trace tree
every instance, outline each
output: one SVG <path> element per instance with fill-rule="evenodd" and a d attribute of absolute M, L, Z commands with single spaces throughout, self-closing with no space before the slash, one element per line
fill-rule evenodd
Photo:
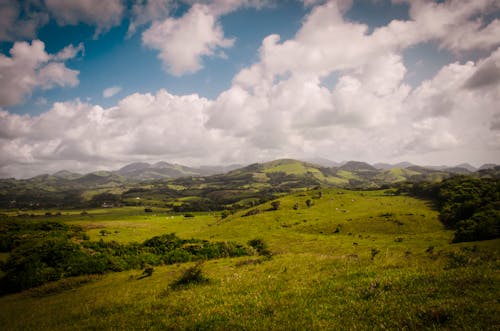
<path fill-rule="evenodd" d="M 309 200 L 306 200 L 305 204 L 306 202 L 307 207 L 311 207 L 312 205 L 312 200 L 308 199 Z"/>

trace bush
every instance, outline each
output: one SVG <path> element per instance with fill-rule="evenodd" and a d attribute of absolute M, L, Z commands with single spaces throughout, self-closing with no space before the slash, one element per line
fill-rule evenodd
<path fill-rule="evenodd" d="M 271 202 L 272 210 L 278 210 L 280 206 L 280 201 L 273 201 Z"/>
<path fill-rule="evenodd" d="M 185 270 L 179 279 L 172 283 L 172 287 L 177 287 L 190 284 L 194 284 L 205 283 L 209 281 L 209 279 L 203 275 L 203 272 L 201 268 L 203 262 L 199 262 L 195 265 Z"/>
<path fill-rule="evenodd" d="M 248 245 L 255 249 L 259 255 L 262 255 L 267 257 L 271 257 L 272 253 L 271 252 L 268 248 L 267 244 L 261 239 L 253 239 L 248 242 Z"/>
<path fill-rule="evenodd" d="M 375 248 L 374 248 L 372 249 L 371 250 L 371 260 L 373 261 L 376 255 L 380 253 L 380 250 L 379 250 Z"/>

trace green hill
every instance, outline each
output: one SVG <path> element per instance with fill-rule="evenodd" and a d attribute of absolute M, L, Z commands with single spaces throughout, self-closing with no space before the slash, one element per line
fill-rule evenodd
<path fill-rule="evenodd" d="M 500 324 L 499 310 L 500 280 L 498 272 L 499 240 L 452 244 L 453 231 L 445 229 L 426 201 L 405 196 L 386 195 L 384 191 L 352 191 L 337 189 L 314 189 L 280 197 L 277 211 L 269 202 L 239 211 L 224 218 L 212 213 L 194 213 L 193 217 L 167 213 L 160 209 L 147 213 L 136 207 L 88 210 L 88 215 L 64 211 L 58 220 L 70 225 L 82 227 L 88 236 L 86 240 L 109 243 L 141 242 L 156 235 L 175 232 L 181 238 L 197 238 L 211 242 L 230 241 L 247 245 L 250 240 L 260 238 L 272 254 L 271 258 L 259 254 L 206 261 L 199 270 L 207 280 L 180 286 L 173 285 L 194 263 L 155 266 L 150 276 L 143 276 L 143 269 L 68 278 L 19 293 L 0 297 L 0 324 L 3 330 L 106 329 L 294 330 L 303 329 L 327 330 L 342 329 L 493 329 Z M 43 221 L 43 216 L 33 219 L 17 219 L 24 222 Z"/>

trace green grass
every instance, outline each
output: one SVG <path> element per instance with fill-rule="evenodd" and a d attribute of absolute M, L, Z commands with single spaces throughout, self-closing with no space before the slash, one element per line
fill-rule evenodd
<path fill-rule="evenodd" d="M 500 279 L 498 259 L 500 240 L 470 243 L 450 244 L 453 232 L 443 228 L 427 202 L 404 196 L 385 196 L 382 191 L 349 191 L 337 190 L 322 190 L 322 198 L 317 191 L 305 191 L 280 198 L 280 210 L 270 212 L 270 202 L 257 207 L 261 213 L 243 218 L 244 210 L 222 220 L 216 215 L 199 213 L 193 218 L 156 213 L 145 213 L 139 207 L 89 211 L 91 216 L 69 215 L 58 218 L 69 223 L 82 225 L 93 240 L 141 241 L 158 234 L 175 232 L 179 237 L 215 240 L 232 240 L 243 243 L 255 238 L 262 238 L 274 254 L 270 260 L 255 256 L 208 261 L 201 267 L 209 282 L 175 288 L 171 286 L 192 263 L 157 267 L 152 276 L 138 280 L 142 270 L 66 279 L 16 294 L 0 297 L 0 324 L 3 330 L 106 329 L 272 330 L 337 329 L 402 329 L 495 330 L 500 326 Z M 103 237 L 98 234 L 100 229 L 108 229 L 112 234 Z M 308 208 L 304 202 L 310 198 L 314 204 Z"/>

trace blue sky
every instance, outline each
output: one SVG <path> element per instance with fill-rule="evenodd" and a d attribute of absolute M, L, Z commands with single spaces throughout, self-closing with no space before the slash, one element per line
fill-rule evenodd
<path fill-rule="evenodd" d="M 243 163 L 284 157 L 396 162 L 406 160 L 424 164 L 499 162 L 500 149 L 499 122 L 499 62 L 500 4 L 497 0 L 397 1 L 342 0 L 336 1 L 209 0 L 205 1 L 143 0 L 78 1 L 46 0 L 37 2 L 8 0 L 0 8 L 0 83 L 4 92 L 0 94 L 0 150 L 3 160 L 0 164 L 0 175 L 30 176 L 37 171 L 55 171 L 63 167 L 77 171 L 112 168 L 133 161 L 166 161 L 190 164 Z M 66 132 L 48 133 L 50 129 L 65 128 Z M 106 97 L 104 91 L 111 88 L 115 91 Z"/>

